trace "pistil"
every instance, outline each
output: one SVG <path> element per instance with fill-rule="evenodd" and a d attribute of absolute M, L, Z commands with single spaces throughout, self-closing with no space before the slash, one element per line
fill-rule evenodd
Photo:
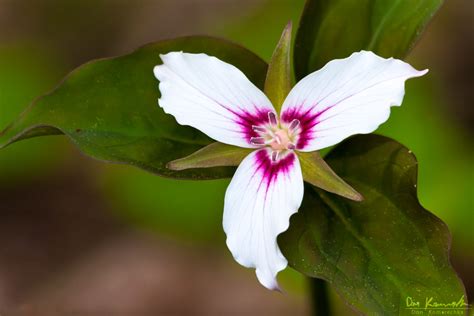
<path fill-rule="evenodd" d="M 292 150 L 296 149 L 295 143 L 299 134 L 300 120 L 295 119 L 286 127 L 282 127 L 278 124 L 278 120 L 274 112 L 268 112 L 268 123 L 264 125 L 255 125 L 251 127 L 257 134 L 256 138 L 251 136 L 250 143 L 257 146 L 268 146 L 272 149 L 272 153 L 271 157 L 272 161 L 277 161 L 281 153 L 286 150 Z"/>

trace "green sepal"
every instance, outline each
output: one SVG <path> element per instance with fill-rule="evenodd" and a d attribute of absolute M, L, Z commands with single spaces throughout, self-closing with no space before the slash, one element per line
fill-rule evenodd
<path fill-rule="evenodd" d="M 282 105 L 284 101 L 291 89 L 292 85 L 292 76 L 291 61 L 290 57 L 291 49 L 292 22 L 290 21 L 285 28 L 277 45 L 273 53 L 268 69 L 264 87 L 264 92 L 270 100 L 279 114 Z"/>
<path fill-rule="evenodd" d="M 363 201 L 363 196 L 359 193 L 336 174 L 320 155 L 317 151 L 313 152 L 298 152 L 298 155 L 302 171 L 304 180 L 309 183 L 317 187 L 355 201 Z"/>
<path fill-rule="evenodd" d="M 237 166 L 247 155 L 251 153 L 254 149 L 243 148 L 229 145 L 217 142 L 215 142 L 201 149 L 186 157 L 169 162 L 167 166 L 169 169 L 178 171 L 187 169 L 198 168 L 206 168 L 224 166 Z"/>

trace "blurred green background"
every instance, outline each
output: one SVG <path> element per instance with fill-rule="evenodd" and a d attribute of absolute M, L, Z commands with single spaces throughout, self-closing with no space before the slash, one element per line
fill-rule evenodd
<path fill-rule="evenodd" d="M 268 292 L 256 283 L 253 272 L 239 267 L 225 248 L 225 238 L 221 226 L 224 193 L 229 180 L 195 182 L 164 179 L 127 166 L 106 165 L 84 157 L 62 136 L 25 140 L 0 151 L 0 310 L 16 308 L 46 311 L 53 306 L 65 310 L 106 310 L 186 313 L 190 311 L 204 314 L 229 311 L 244 313 L 305 314 L 310 307 L 305 296 L 306 282 L 294 272 L 287 271 L 281 276 L 288 295 Z M 90 59 L 123 54 L 148 42 L 182 35 L 207 34 L 229 38 L 243 44 L 268 61 L 287 20 L 297 21 L 304 4 L 303 0 L 188 0 L 184 1 L 60 0 L 27 1 L 0 0 L 0 129 L 4 128 L 37 96 L 53 88 L 65 74 Z M 473 99 L 474 46 L 473 37 L 474 2 L 467 0 L 448 0 L 408 59 L 417 69 L 430 68 L 430 73 L 421 79 L 408 82 L 403 107 L 393 109 L 391 119 L 376 132 L 392 137 L 409 147 L 419 159 L 419 195 L 422 205 L 447 223 L 452 233 L 452 262 L 472 296 L 474 289 L 474 212 L 472 124 L 474 116 Z M 334 306 L 343 316 L 351 312 L 333 294 Z"/>

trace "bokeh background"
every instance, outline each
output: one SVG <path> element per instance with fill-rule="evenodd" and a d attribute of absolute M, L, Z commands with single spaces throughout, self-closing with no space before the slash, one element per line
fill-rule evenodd
<path fill-rule="evenodd" d="M 224 192 L 229 180 L 198 182 L 163 179 L 132 167 L 102 164 L 84 156 L 64 137 L 53 136 L 23 141 L 0 151 L 0 314 L 12 312 L 39 315 L 65 315 L 71 313 L 94 315 L 121 313 L 135 315 L 182 314 L 211 315 L 233 314 L 244 315 L 307 315 L 311 309 L 305 279 L 289 269 L 280 275 L 286 294 L 270 292 L 259 285 L 252 270 L 241 268 L 226 249 L 221 223 Z M 68 72 L 90 59 L 124 54 L 148 42 L 182 35 L 207 34 L 225 37 L 241 43 L 268 60 L 287 20 L 297 21 L 304 4 L 302 0 L 41 0 L 0 0 L 0 129 L 4 128 L 37 96 L 49 90 Z M 408 59 L 418 69 L 431 68 L 428 76 L 409 82 L 403 107 L 394 109 L 390 120 L 377 131 L 395 139 L 410 147 L 419 160 L 419 197 L 422 204 L 447 223 L 452 233 L 452 262 L 466 286 L 471 298 L 474 294 L 474 189 L 474 153 L 472 142 L 474 115 L 474 2 L 470 0 L 447 0 Z M 351 311 L 332 293 L 333 308 L 341 315 L 352 315 Z"/>

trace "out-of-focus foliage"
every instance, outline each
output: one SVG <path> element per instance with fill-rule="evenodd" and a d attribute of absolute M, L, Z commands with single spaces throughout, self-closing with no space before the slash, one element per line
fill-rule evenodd
<path fill-rule="evenodd" d="M 299 80 L 309 73 L 319 69 L 332 59 L 348 57 L 353 52 L 363 50 L 370 50 L 383 57 L 404 58 L 440 6 L 444 0 L 400 0 L 396 1 L 376 0 L 362 0 L 358 1 L 350 0 L 308 0 L 301 18 L 295 44 L 295 64 L 296 76 Z"/>
<path fill-rule="evenodd" d="M 272 55 L 274 49 L 281 35 L 281 31 L 288 22 L 292 20 L 293 26 L 293 33 L 295 33 L 305 1 L 306 0 L 292 0 L 288 1 L 274 0 L 264 0 L 254 11 L 244 18 L 234 23 L 230 23 L 221 29 L 208 30 L 213 33 L 218 32 L 217 34 L 227 38 L 235 40 L 259 55 L 266 60 L 269 61 Z"/>
<path fill-rule="evenodd" d="M 28 105 L 35 97 L 49 89 L 51 89 L 59 77 L 60 67 L 46 52 L 23 45 L 16 47 L 0 46 L 0 131 L 14 120 Z M 18 184 L 23 179 L 27 179 L 37 175 L 46 175 L 62 157 L 54 153 L 61 150 L 57 141 L 40 139 L 28 142 L 3 150 L 0 156 L 0 187 Z"/>
<path fill-rule="evenodd" d="M 181 239 L 196 242 L 204 242 L 222 246 L 225 239 L 221 222 L 225 190 L 230 180 L 216 180 L 200 181 L 167 179 L 129 167 L 117 165 L 108 165 L 106 176 L 101 181 L 104 191 L 107 195 L 112 206 L 116 210 L 125 218 L 140 226 L 150 228 L 162 234 L 172 235 Z"/>
<path fill-rule="evenodd" d="M 348 302 L 364 314 L 374 313 L 386 315 L 411 314 L 411 310 L 406 310 L 406 298 L 410 297 L 419 302 L 427 296 L 438 302 L 454 302 L 465 296 L 464 287 L 449 263 L 450 235 L 445 224 L 421 206 L 417 198 L 417 161 L 413 154 L 405 147 L 395 141 L 379 135 L 360 135 L 348 139 L 335 147 L 327 156 L 327 161 L 337 173 L 364 195 L 364 201 L 356 203 L 318 189 L 306 188 L 304 200 L 299 212 L 292 217 L 288 231 L 282 234 L 278 240 L 284 254 L 293 268 L 309 276 L 323 278 L 333 285 Z"/>

